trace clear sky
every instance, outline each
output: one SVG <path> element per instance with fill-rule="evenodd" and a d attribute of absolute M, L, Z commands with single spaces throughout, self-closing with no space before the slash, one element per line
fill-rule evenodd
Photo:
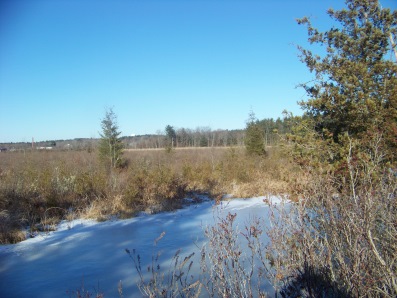
<path fill-rule="evenodd" d="M 299 60 L 296 45 L 308 46 L 305 27 L 296 25 L 296 18 L 311 16 L 314 25 L 323 30 L 333 25 L 325 10 L 331 7 L 338 9 L 344 6 L 344 0 L 200 0 L 145 0 L 0 0 L 0 142 L 28 142 L 34 137 L 36 141 L 97 137 L 106 108 L 112 107 L 117 115 L 119 127 L 123 135 L 155 133 L 169 124 L 177 128 L 194 128 L 207 125 L 212 129 L 229 129 L 244 128 L 251 108 L 259 119 L 280 117 L 284 109 L 297 114 L 302 114 L 297 102 L 305 98 L 304 90 L 295 86 L 311 79 L 311 74 Z M 382 6 L 397 9 L 397 0 L 382 0 Z"/>

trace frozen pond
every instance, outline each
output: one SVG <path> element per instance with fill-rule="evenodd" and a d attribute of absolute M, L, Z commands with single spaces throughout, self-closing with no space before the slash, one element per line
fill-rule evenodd
<path fill-rule="evenodd" d="M 14 245 L 0 245 L 0 297 L 72 297 L 67 293 L 74 292 L 84 284 L 84 288 L 95 295 L 97 291 L 104 294 L 105 298 L 112 297 L 119 297 L 118 290 L 118 282 L 122 281 L 124 297 L 137 297 L 141 296 L 137 286 L 138 277 L 132 261 L 126 253 L 124 249 L 135 250 L 140 254 L 142 261 L 142 268 L 146 268 L 151 262 L 152 255 L 162 250 L 161 261 L 165 261 L 163 267 L 168 268 L 169 261 L 178 249 L 181 249 L 181 255 L 185 256 L 192 252 L 198 252 L 197 245 L 201 246 L 204 240 L 203 227 L 214 222 L 215 209 L 219 209 L 220 205 L 216 206 L 210 200 L 196 205 L 191 205 L 180 210 L 152 215 L 142 215 L 133 219 L 111 221 L 98 223 L 94 221 L 80 220 L 61 224 L 56 232 L 24 241 Z M 237 220 L 241 228 L 252 216 L 267 218 L 267 208 L 261 197 L 244 200 L 236 200 L 221 203 L 222 209 L 221 214 L 237 213 Z M 154 247 L 154 240 L 164 231 L 166 235 Z"/>

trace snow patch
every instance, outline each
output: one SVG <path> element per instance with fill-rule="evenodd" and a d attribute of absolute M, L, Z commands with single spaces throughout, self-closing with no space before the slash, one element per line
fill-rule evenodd
<path fill-rule="evenodd" d="M 143 269 L 150 264 L 152 255 L 163 250 L 161 261 L 167 265 L 177 249 L 182 249 L 182 254 L 187 254 L 197 249 L 204 242 L 203 227 L 213 223 L 215 214 L 230 212 L 237 213 L 237 219 L 242 225 L 252 216 L 261 216 L 266 219 L 267 205 L 264 201 L 265 197 L 258 198 L 223 200 L 218 205 L 208 199 L 199 204 L 193 204 L 197 198 L 187 199 L 187 203 L 184 208 L 173 212 L 166 212 L 152 215 L 142 214 L 135 218 L 102 222 L 80 219 L 61 222 L 55 231 L 39 235 L 14 245 L 0 245 L 0 297 L 69 297 L 66 291 L 73 292 L 80 288 L 83 282 L 85 288 L 94 294 L 98 290 L 107 297 L 119 297 L 117 287 L 118 283 L 122 280 L 124 297 L 130 297 L 141 296 L 137 287 L 138 277 L 130 260 L 124 249 L 135 250 L 140 254 Z M 166 236 L 155 247 L 153 242 L 164 231 Z M 282 201 L 274 197 L 270 199 L 271 203 L 276 204 Z"/>

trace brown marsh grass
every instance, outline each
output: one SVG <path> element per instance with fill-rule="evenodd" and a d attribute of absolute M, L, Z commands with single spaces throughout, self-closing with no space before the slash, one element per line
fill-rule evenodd
<path fill-rule="evenodd" d="M 227 193 L 236 198 L 288 192 L 288 184 L 298 177 L 285 156 L 275 148 L 269 151 L 267 157 L 258 157 L 246 156 L 244 148 L 212 147 L 177 149 L 167 152 L 163 150 L 125 150 L 124 155 L 126 167 L 109 172 L 100 165 L 96 151 L 34 151 L 4 152 L 0 154 L 0 243 L 13 243 L 24 239 L 25 235 L 20 231 L 24 228 L 28 228 L 28 234 L 33 234 L 39 230 L 48 230 L 48 222 L 55 223 L 63 219 L 81 217 L 105 220 L 112 216 L 124 218 L 133 216 L 140 211 L 152 213 L 179 208 L 187 195 L 205 194 L 217 200 Z"/>

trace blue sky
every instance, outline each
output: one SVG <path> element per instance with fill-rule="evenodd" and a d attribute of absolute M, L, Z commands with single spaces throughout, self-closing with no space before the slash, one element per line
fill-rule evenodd
<path fill-rule="evenodd" d="M 257 0 L 176 0 L 172 1 L 134 0 L 36 0 L 1 0 L 0 5 L 0 142 L 29 142 L 33 137 L 37 141 L 99 136 L 100 122 L 107 107 L 112 107 L 117 115 L 119 127 L 123 135 L 155 133 L 169 125 L 194 129 L 199 126 L 208 126 L 212 129 L 230 129 L 243 128 L 251 108 L 259 119 L 280 117 L 284 109 L 297 114 L 302 114 L 297 102 L 305 98 L 305 92 L 296 85 L 311 79 L 311 74 L 298 59 L 296 45 L 307 46 L 307 36 L 305 28 L 296 24 L 296 18 L 311 16 L 315 26 L 325 30 L 333 24 L 325 11 L 330 7 L 338 9 L 344 6 L 344 1 L 310 0 L 261 1 Z M 396 0 L 383 0 L 382 6 L 397 9 Z"/>

